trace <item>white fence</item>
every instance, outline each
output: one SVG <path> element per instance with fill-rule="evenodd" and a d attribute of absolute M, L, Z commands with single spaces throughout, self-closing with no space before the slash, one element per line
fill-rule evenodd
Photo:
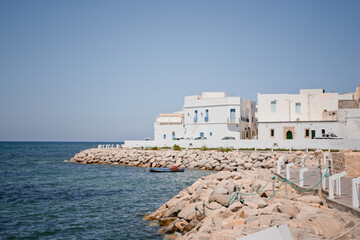
<path fill-rule="evenodd" d="M 259 149 L 305 149 L 309 148 L 316 149 L 335 149 L 339 150 L 343 149 L 360 150 L 360 139 L 309 139 L 307 140 L 283 140 L 279 141 L 267 140 L 178 140 L 156 141 L 125 141 L 124 146 L 129 148 L 142 147 L 172 147 L 176 144 L 183 148 L 200 148 L 204 146 L 211 148 L 217 148 L 221 147 L 225 148 L 244 149 L 252 149 L 250 148 Z"/>

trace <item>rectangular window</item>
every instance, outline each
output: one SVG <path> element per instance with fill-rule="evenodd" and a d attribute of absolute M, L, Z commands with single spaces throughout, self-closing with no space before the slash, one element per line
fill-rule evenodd
<path fill-rule="evenodd" d="M 270 137 L 274 137 L 274 129 L 270 129 Z"/>
<path fill-rule="evenodd" d="M 295 105 L 296 109 L 296 113 L 301 113 L 301 103 L 296 103 Z"/>
<path fill-rule="evenodd" d="M 322 129 L 322 137 L 325 137 L 325 129 Z"/>
<path fill-rule="evenodd" d="M 164 134 L 163 137 L 163 139 L 166 139 L 166 134 Z"/>
<path fill-rule="evenodd" d="M 310 129 L 305 129 L 305 138 L 309 138 L 310 136 Z"/>
<path fill-rule="evenodd" d="M 203 138 L 204 136 L 204 132 L 200 132 L 200 137 Z"/>
<path fill-rule="evenodd" d="M 230 122 L 235 122 L 236 118 L 234 117 L 236 117 L 235 113 L 235 109 L 230 109 Z"/>
<path fill-rule="evenodd" d="M 195 112 L 194 122 L 197 123 L 198 119 L 198 112 L 196 109 Z"/>
<path fill-rule="evenodd" d="M 209 111 L 207 108 L 205 111 L 205 122 L 208 122 L 209 120 Z"/>
<path fill-rule="evenodd" d="M 271 101 L 271 112 L 276 112 L 276 101 Z"/>

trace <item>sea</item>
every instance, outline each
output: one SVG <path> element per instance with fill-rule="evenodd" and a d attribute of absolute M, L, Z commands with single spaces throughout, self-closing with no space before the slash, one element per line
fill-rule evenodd
<path fill-rule="evenodd" d="M 99 144 L 109 144 L 105 142 L 98 143 L 80 142 L 0 142 L 0 239 L 163 239 L 163 235 L 157 233 L 159 227 L 148 221 L 142 220 L 143 216 L 155 210 L 182 190 L 193 183 L 198 179 L 212 173 L 210 171 L 186 169 L 183 173 L 150 173 L 144 168 L 114 165 L 94 165 L 63 162 L 83 150 L 95 147 Z"/>

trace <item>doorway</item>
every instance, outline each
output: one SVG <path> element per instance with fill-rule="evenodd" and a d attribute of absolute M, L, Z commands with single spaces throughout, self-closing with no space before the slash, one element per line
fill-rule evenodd
<path fill-rule="evenodd" d="M 293 139 L 293 134 L 290 130 L 288 131 L 287 131 L 286 135 L 286 139 Z"/>

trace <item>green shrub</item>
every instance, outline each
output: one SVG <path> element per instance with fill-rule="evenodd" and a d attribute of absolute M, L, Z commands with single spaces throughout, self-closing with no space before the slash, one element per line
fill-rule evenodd
<path fill-rule="evenodd" d="M 152 150 L 158 150 L 160 149 L 156 146 L 155 146 L 150 149 Z"/>
<path fill-rule="evenodd" d="M 205 146 L 207 145 L 205 145 L 200 148 L 202 149 L 200 150 L 205 151 L 210 149 Z"/>
<path fill-rule="evenodd" d="M 223 152 L 228 152 L 233 150 L 229 148 L 224 148 L 220 147 L 218 150 L 218 151 Z"/>
<path fill-rule="evenodd" d="M 242 151 L 253 151 L 256 149 L 254 148 L 240 148 L 237 150 Z"/>
<path fill-rule="evenodd" d="M 171 149 L 171 147 L 162 147 L 159 149 Z"/>
<path fill-rule="evenodd" d="M 173 149 L 173 150 L 180 151 L 181 149 L 179 145 L 174 144 Z"/>

